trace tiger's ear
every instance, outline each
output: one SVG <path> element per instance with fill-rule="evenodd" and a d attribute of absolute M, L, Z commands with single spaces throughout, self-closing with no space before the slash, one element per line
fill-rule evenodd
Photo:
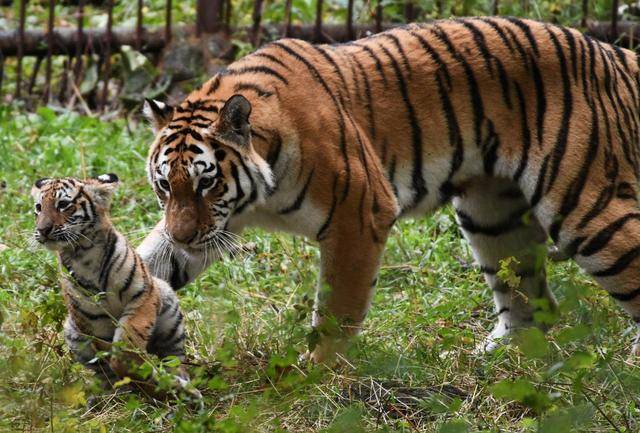
<path fill-rule="evenodd" d="M 35 199 L 43 186 L 50 182 L 52 180 L 49 178 L 41 178 L 37 180 L 36 180 L 33 185 L 31 191 L 31 196 Z"/>
<path fill-rule="evenodd" d="M 237 145 L 241 149 L 249 145 L 251 127 L 250 126 L 249 119 L 252 109 L 250 102 L 242 95 L 237 94 L 229 98 L 221 110 L 217 127 L 215 133 L 216 137 L 222 141 Z"/>
<path fill-rule="evenodd" d="M 170 122 L 173 116 L 174 111 L 174 107 L 171 106 L 162 102 L 146 98 L 143 108 L 143 113 L 147 119 L 151 122 L 153 129 L 156 133 Z"/>
<path fill-rule="evenodd" d="M 85 189 L 90 195 L 98 206 L 107 207 L 109 204 L 114 192 L 117 188 L 119 184 L 119 179 L 117 175 L 112 173 L 104 174 L 93 178 L 86 182 Z"/>

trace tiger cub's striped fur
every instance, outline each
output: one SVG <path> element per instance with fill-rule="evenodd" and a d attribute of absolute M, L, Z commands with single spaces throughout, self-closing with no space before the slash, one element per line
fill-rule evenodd
<path fill-rule="evenodd" d="M 537 308 L 556 305 L 546 283 L 544 245 L 548 235 L 562 252 L 576 259 L 640 325 L 640 210 L 638 206 L 638 176 L 640 172 L 640 75 L 636 53 L 597 41 L 572 29 L 516 18 L 485 17 L 442 21 L 399 28 L 346 44 L 316 45 L 293 39 L 277 40 L 230 65 L 175 107 L 157 103 L 148 104 L 157 134 L 148 155 L 148 176 L 165 210 L 164 218 L 139 249 L 153 271 L 181 286 L 203 270 L 229 235 L 251 225 L 288 231 L 317 240 L 321 251 L 321 281 L 317 304 L 316 326 L 329 314 L 339 318 L 348 334 L 356 332 L 367 314 L 387 236 L 397 218 L 421 215 L 453 201 L 459 224 L 494 294 L 498 323 L 483 347 L 490 348 L 515 328 L 531 325 Z M 515 256 L 519 285 L 507 285 L 497 276 L 501 260 Z M 318 361 L 331 351 L 322 342 L 311 355 Z M 166 242 L 173 244 L 174 254 L 166 255 Z"/>
<path fill-rule="evenodd" d="M 132 359 L 121 360 L 114 357 L 108 360 L 101 358 L 96 360 L 96 351 L 110 348 L 112 343 L 125 342 L 127 347 L 140 349 L 163 358 L 172 355 L 183 360 L 185 335 L 182 316 L 176 295 L 167 283 L 150 275 L 146 266 L 124 236 L 117 231 L 110 221 L 108 213 L 111 196 L 118 182 L 117 176 L 109 174 L 83 181 L 71 178 L 37 180 L 31 192 L 35 200 L 36 225 L 35 238 L 48 249 L 56 251 L 61 264 L 67 272 L 62 274 L 61 285 L 68 314 L 64 328 L 65 341 L 76 360 L 95 371 L 106 385 L 127 374 L 130 369 L 125 364 Z M 187 383 L 186 372 L 181 371 L 177 382 L 184 387 Z"/>

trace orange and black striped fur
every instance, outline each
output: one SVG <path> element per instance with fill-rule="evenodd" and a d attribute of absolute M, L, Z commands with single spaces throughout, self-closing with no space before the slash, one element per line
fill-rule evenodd
<path fill-rule="evenodd" d="M 64 328 L 65 341 L 76 360 L 94 370 L 107 386 L 125 375 L 136 376 L 126 364 L 133 360 L 140 361 L 140 356 L 96 358 L 97 351 L 110 349 L 113 343 L 122 342 L 126 348 L 147 351 L 160 357 L 175 356 L 183 360 L 185 335 L 177 297 L 167 283 L 150 275 L 146 266 L 125 238 L 112 225 L 108 213 L 111 196 L 118 182 L 116 174 L 105 174 L 94 179 L 82 180 L 71 178 L 37 180 L 32 190 L 35 203 L 36 224 L 35 239 L 49 249 L 56 251 L 62 267 L 66 270 L 61 279 L 64 300 L 69 313 Z M 182 369 L 176 380 L 179 385 L 186 386 L 188 377 Z"/>
<path fill-rule="evenodd" d="M 331 290 L 319 294 L 315 325 L 320 324 L 324 314 L 334 315 L 353 333 L 366 316 L 387 234 L 397 218 L 423 214 L 453 200 L 460 225 L 493 292 L 499 321 L 483 348 L 490 349 L 513 329 L 533 323 L 533 298 L 543 298 L 551 309 L 556 304 L 546 285 L 543 247 L 548 236 L 601 284 L 636 321 L 640 323 L 640 211 L 638 201 L 639 70 L 635 53 L 593 40 L 573 29 L 513 18 L 471 18 L 407 26 L 342 45 L 313 45 L 299 40 L 281 39 L 230 65 L 175 108 L 151 101 L 147 106 L 158 132 L 148 158 L 149 178 L 164 207 L 166 216 L 139 249 L 154 271 L 171 280 L 175 289 L 193 278 L 208 265 L 214 254 L 204 255 L 229 233 L 253 224 L 302 234 L 319 241 L 321 252 L 321 286 Z M 520 287 L 510 287 L 495 276 L 501 259 L 516 257 Z M 156 252 L 169 241 L 174 247 L 171 263 Z M 310 355 L 317 360 L 332 352 L 324 342 Z"/>

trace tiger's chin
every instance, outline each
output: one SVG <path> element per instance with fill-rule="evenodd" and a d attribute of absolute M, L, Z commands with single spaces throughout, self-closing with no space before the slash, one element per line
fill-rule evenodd
<path fill-rule="evenodd" d="M 52 251 L 61 251 L 72 246 L 67 242 L 61 241 L 53 239 L 44 239 L 35 237 L 35 241 L 40 245 L 46 249 Z"/>

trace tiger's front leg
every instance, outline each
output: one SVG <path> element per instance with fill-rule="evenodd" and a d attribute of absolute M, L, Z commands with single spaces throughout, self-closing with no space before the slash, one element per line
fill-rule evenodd
<path fill-rule="evenodd" d="M 165 231 L 165 221 L 164 216 L 137 248 L 137 252 L 148 266 L 152 275 L 169 283 L 175 291 L 196 279 L 218 256 L 211 252 L 187 252 L 174 245 L 168 238 Z"/>
<path fill-rule="evenodd" d="M 368 191 L 363 202 L 365 211 L 361 217 L 357 209 L 350 209 L 348 204 L 342 207 L 338 206 L 327 230 L 326 237 L 320 239 L 321 264 L 319 285 L 317 289 L 312 325 L 317 337 L 315 347 L 310 347 L 309 359 L 316 363 L 330 363 L 335 359 L 335 355 L 345 350 L 350 337 L 358 334 L 369 308 L 374 293 L 381 257 L 388 234 L 396 218 L 396 203 L 394 198 L 384 199 L 391 196 L 383 193 Z M 371 209 L 367 214 L 366 209 Z"/>

